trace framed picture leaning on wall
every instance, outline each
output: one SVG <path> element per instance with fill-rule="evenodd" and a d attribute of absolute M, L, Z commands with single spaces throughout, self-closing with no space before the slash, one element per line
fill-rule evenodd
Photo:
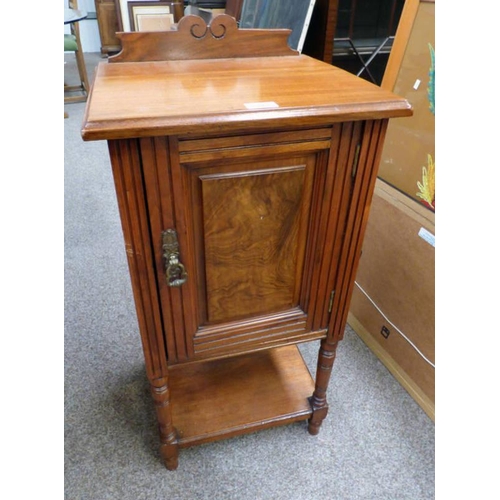
<path fill-rule="evenodd" d="M 175 14 L 175 2 L 153 1 L 127 1 L 131 31 L 166 31 L 170 30 L 172 25 L 176 23 Z"/>

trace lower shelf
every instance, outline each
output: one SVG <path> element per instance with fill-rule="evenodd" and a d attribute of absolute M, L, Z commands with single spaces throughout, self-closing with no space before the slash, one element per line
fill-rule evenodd
<path fill-rule="evenodd" d="M 173 423 L 178 433 L 179 447 L 185 447 L 230 437 L 270 427 L 308 419 L 312 413 L 308 399 L 314 392 L 314 382 L 297 346 L 293 345 L 258 352 L 237 357 L 192 364 L 171 366 L 169 370 Z"/>

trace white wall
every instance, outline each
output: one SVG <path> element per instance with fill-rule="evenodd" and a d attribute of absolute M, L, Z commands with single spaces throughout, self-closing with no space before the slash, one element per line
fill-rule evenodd
<path fill-rule="evenodd" d="M 97 21 L 96 19 L 86 19 L 79 22 L 82 47 L 84 52 L 100 52 L 101 45 Z M 79 8 L 88 12 L 95 12 L 96 10 L 94 0 L 78 0 L 78 4 Z M 64 33 L 69 33 L 69 26 L 64 25 Z M 64 7 L 67 7 L 67 0 L 63 0 Z"/>

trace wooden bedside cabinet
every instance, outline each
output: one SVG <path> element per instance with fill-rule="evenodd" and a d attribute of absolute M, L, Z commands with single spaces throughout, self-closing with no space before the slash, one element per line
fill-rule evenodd
<path fill-rule="evenodd" d="M 146 367 L 159 421 L 162 455 L 169 470 L 177 467 L 178 449 L 297 420 L 308 420 L 310 434 L 316 434 L 327 412 L 326 392 L 338 342 L 342 338 L 388 118 L 412 114 L 407 101 L 341 70 L 291 50 L 287 45 L 288 30 L 238 30 L 233 18 L 221 14 L 207 27 L 198 16 L 185 16 L 175 32 L 119 34 L 124 50 L 99 66 L 88 102 L 82 132 L 84 140 L 108 140 Z M 316 380 L 312 379 L 295 344 L 321 339 Z"/>

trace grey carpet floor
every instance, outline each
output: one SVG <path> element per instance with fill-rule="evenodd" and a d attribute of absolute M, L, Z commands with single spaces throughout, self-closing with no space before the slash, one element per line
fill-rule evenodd
<path fill-rule="evenodd" d="M 434 465 L 435 425 L 349 327 L 339 348 L 328 393 L 330 411 L 318 436 L 310 436 L 303 422 L 180 451 L 179 469 L 174 472 L 167 471 L 161 462 L 155 416 L 146 378 L 118 212 L 106 144 L 102 142 L 85 143 L 81 140 L 80 131 L 85 104 L 65 105 L 69 116 L 64 122 L 65 146 L 65 499 L 70 500 L 189 500 L 193 499 L 268 500 L 375 500 L 422 500 L 434 498 L 435 480 Z M 318 343 L 314 342 L 300 347 L 304 357 L 314 375 Z M 100 58 L 97 54 L 86 54 L 90 75 Z M 64 71 L 72 72 L 70 61 Z"/>

